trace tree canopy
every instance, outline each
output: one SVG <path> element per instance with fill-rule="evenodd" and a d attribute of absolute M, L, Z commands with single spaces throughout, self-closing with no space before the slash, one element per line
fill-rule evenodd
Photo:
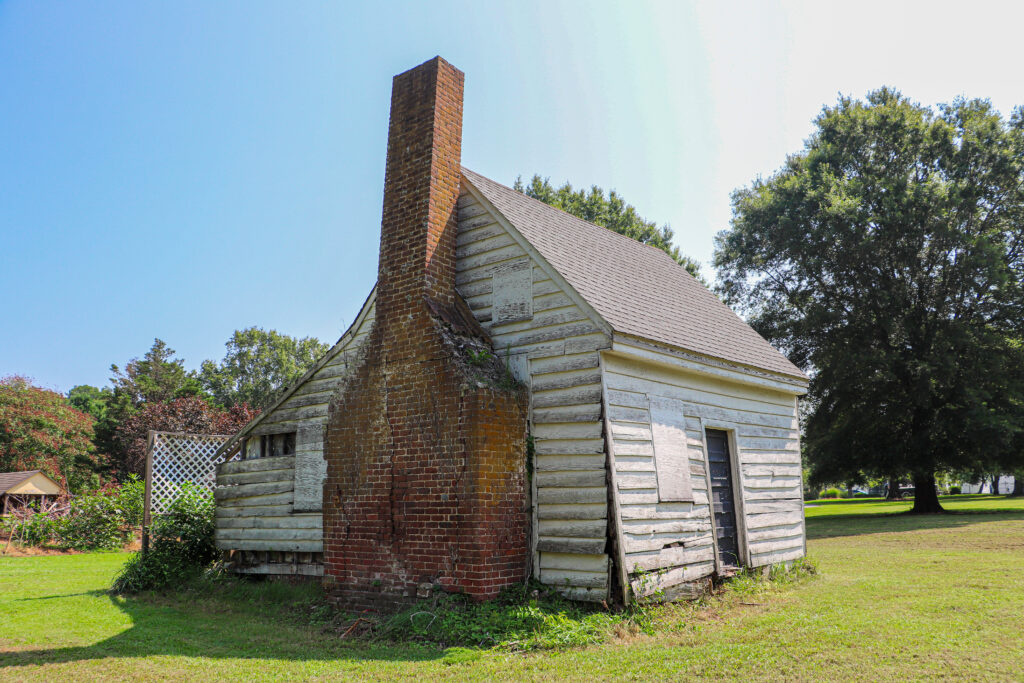
<path fill-rule="evenodd" d="M 225 344 L 227 351 L 220 365 L 210 360 L 203 362 L 199 376 L 203 386 L 219 404 L 229 407 L 244 403 L 261 410 L 271 405 L 282 390 L 301 376 L 331 348 L 313 337 L 297 338 L 256 327 L 243 330 L 237 330 Z"/>
<path fill-rule="evenodd" d="M 695 260 L 681 253 L 678 247 L 672 244 L 673 231 L 667 224 L 659 228 L 655 222 L 644 218 L 613 189 L 606 194 L 602 188 L 593 185 L 589 190 L 575 189 L 567 182 L 556 189 L 548 179 L 535 174 L 527 185 L 520 176 L 514 183 L 515 190 L 578 217 L 662 250 L 666 252 L 691 274 L 703 282 L 700 272 L 700 264 Z"/>
<path fill-rule="evenodd" d="M 12 376 L 0 379 L 0 472 L 41 470 L 74 492 L 98 481 L 94 474 L 100 463 L 92 443 L 94 419 L 72 407 L 66 398 L 58 393 L 34 386 L 27 378 Z"/>
<path fill-rule="evenodd" d="M 259 413 L 244 404 L 238 404 L 227 411 L 198 396 L 186 396 L 163 402 L 157 401 L 147 403 L 119 424 L 114 437 L 121 455 L 122 471 L 126 473 L 144 473 L 147 441 L 149 430 L 180 432 L 200 434 L 234 434 Z"/>
<path fill-rule="evenodd" d="M 940 511 L 934 488 L 935 472 L 1011 468 L 1021 460 L 1020 436 L 1024 429 L 1024 328 L 1024 110 L 1017 109 L 1007 121 L 985 100 L 957 100 L 936 110 L 916 104 L 895 91 L 880 88 L 862 101 L 842 96 L 835 106 L 824 108 L 804 149 L 788 158 L 781 171 L 734 193 L 732 226 L 715 239 L 719 291 L 729 303 L 744 310 L 753 326 L 813 375 L 804 446 L 817 480 L 911 473 L 917 488 L 916 511 Z"/>

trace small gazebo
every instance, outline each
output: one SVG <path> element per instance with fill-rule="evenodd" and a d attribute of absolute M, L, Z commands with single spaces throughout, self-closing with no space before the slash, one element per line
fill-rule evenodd
<path fill-rule="evenodd" d="M 12 509 L 25 507 L 30 503 L 38 500 L 40 504 L 40 509 L 45 508 L 48 499 L 52 500 L 66 494 L 65 489 L 59 484 L 40 470 L 0 473 L 0 499 L 2 499 L 2 514 L 6 514 Z"/>

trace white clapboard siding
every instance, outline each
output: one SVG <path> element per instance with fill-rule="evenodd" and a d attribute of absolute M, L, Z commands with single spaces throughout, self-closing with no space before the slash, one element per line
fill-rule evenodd
<path fill-rule="evenodd" d="M 293 507 L 295 483 L 294 475 L 296 458 L 291 456 L 233 461 L 217 465 L 215 496 L 217 504 L 215 515 L 215 542 L 221 550 L 237 550 L 299 552 L 323 552 L 322 514 L 318 512 L 295 513 Z"/>
<path fill-rule="evenodd" d="M 458 202 L 456 286 L 475 316 L 491 335 L 497 354 L 522 374 L 519 378 L 531 388 L 531 423 L 535 455 L 534 486 L 537 578 L 576 599 L 601 601 L 608 598 L 609 557 L 605 554 L 608 517 L 605 446 L 602 419 L 602 394 L 599 350 L 610 348 L 610 338 L 551 276 L 474 196 L 466 191 Z M 522 307 L 533 314 L 504 322 L 501 299 L 496 304 L 492 292 L 495 273 L 532 268 L 532 296 Z"/>
<path fill-rule="evenodd" d="M 673 357 L 666 355 L 662 365 L 638 357 L 630 357 L 624 345 L 616 345 L 616 353 L 604 353 L 605 399 L 614 456 L 626 566 L 635 592 L 641 594 L 663 589 L 679 581 L 694 581 L 714 572 L 714 551 L 705 467 L 702 426 L 727 427 L 735 431 L 741 472 L 734 473 L 744 500 L 737 502 L 746 533 L 749 563 L 754 566 L 789 560 L 803 552 L 804 538 L 798 422 L 792 395 L 767 388 L 701 375 L 679 366 L 671 367 Z M 694 502 L 660 503 L 649 406 L 650 395 L 675 400 L 684 412 L 687 448 Z"/>

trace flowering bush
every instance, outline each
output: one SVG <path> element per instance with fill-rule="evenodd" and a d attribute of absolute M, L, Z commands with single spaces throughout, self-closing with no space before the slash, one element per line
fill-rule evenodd
<path fill-rule="evenodd" d="M 92 483 L 94 472 L 102 463 L 102 457 L 96 455 L 92 441 L 94 433 L 94 418 L 73 408 L 61 394 L 34 386 L 24 377 L 11 376 L 0 379 L 0 471 L 42 470 L 74 492 Z"/>

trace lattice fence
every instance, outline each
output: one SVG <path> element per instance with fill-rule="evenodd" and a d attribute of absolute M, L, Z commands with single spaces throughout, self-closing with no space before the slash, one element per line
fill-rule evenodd
<path fill-rule="evenodd" d="M 150 432 L 147 455 L 146 488 L 147 513 L 162 513 L 178 494 L 182 484 L 189 482 L 212 491 L 215 486 L 215 466 L 221 462 L 237 459 L 240 453 L 237 449 L 230 453 L 217 455 L 218 449 L 230 439 L 231 435 L 208 435 L 162 432 Z"/>

